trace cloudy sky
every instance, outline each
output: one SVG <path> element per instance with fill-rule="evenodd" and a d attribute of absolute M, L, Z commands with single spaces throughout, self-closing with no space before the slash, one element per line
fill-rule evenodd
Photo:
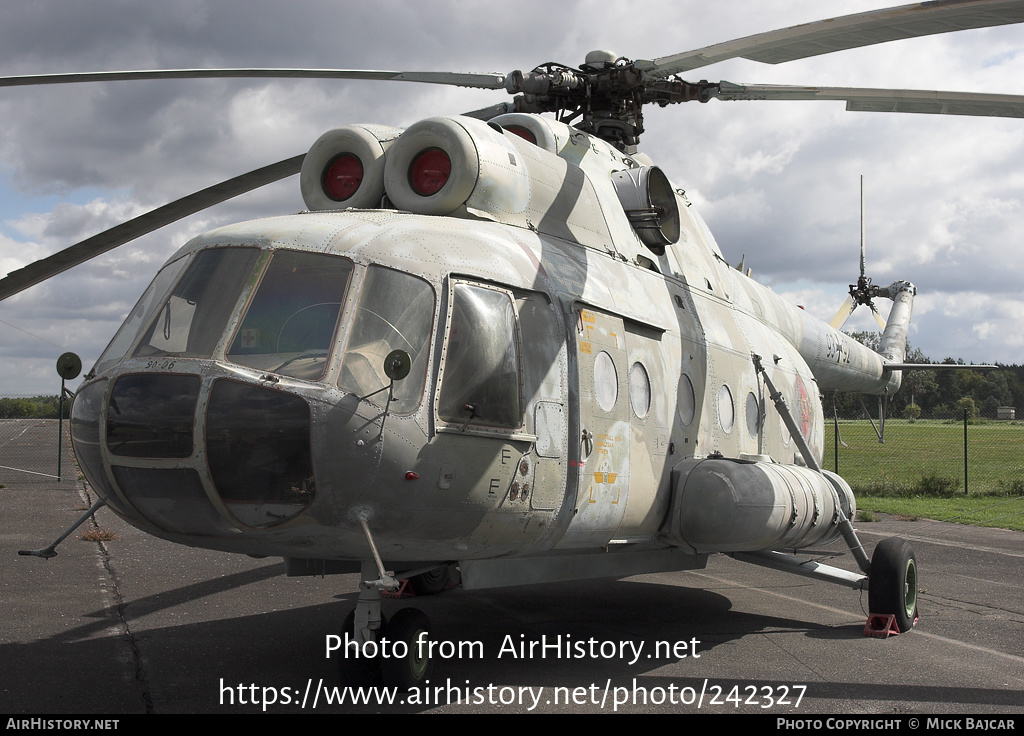
<path fill-rule="evenodd" d="M 643 148 L 695 202 L 731 263 L 745 256 L 757 279 L 828 320 L 858 272 L 860 175 L 867 183 L 868 274 L 878 285 L 905 278 L 919 286 L 910 341 L 935 360 L 950 356 L 977 362 L 1024 363 L 1024 120 L 845 112 L 842 102 L 714 102 L 648 110 Z M 486 3 L 482 2 L 199 0 L 126 1 L 0 0 L 0 75 L 191 67 L 292 67 L 505 72 L 555 60 L 575 67 L 591 49 L 605 48 L 630 58 L 654 58 L 777 28 L 897 4 L 875 0 L 673 0 Z M 420 118 L 475 109 L 506 99 L 503 93 L 389 83 L 325 81 L 177 80 L 0 89 L 0 276 L 163 203 L 235 175 L 305 151 L 325 129 L 354 122 L 407 126 Z M 195 215 L 0 303 L 0 395 L 57 392 L 56 360 L 67 349 L 78 353 L 90 367 L 158 268 L 187 238 L 220 224 L 303 209 L 295 177 Z M 738 59 L 694 71 L 693 78 L 749 83 L 912 88 L 1024 94 L 1024 24 L 886 44 L 775 66 Z M 875 323 L 860 309 L 847 328 L 866 329 Z"/>

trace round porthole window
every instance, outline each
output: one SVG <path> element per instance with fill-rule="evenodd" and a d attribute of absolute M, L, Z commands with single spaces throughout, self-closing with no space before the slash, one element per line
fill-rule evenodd
<path fill-rule="evenodd" d="M 745 411 L 747 428 L 751 437 L 757 437 L 759 432 L 760 418 L 760 406 L 757 398 L 752 392 L 747 394 Z"/>
<path fill-rule="evenodd" d="M 733 398 L 730 390 L 727 385 L 722 384 L 718 394 L 718 411 L 720 426 L 727 433 L 731 433 L 734 423 L 734 411 Z"/>
<path fill-rule="evenodd" d="M 645 418 L 650 408 L 651 394 L 651 388 L 648 374 L 641 362 L 634 362 L 630 369 L 629 378 L 629 384 L 630 402 L 633 410 L 637 417 Z"/>
<path fill-rule="evenodd" d="M 684 426 L 689 426 L 693 421 L 695 414 L 695 398 L 693 386 L 688 376 L 684 373 L 680 377 L 678 389 L 677 411 L 680 419 Z"/>
<path fill-rule="evenodd" d="M 601 350 L 595 358 L 594 373 L 595 397 L 600 408 L 609 413 L 614 407 L 617 397 L 617 375 L 613 360 L 607 352 Z"/>
<path fill-rule="evenodd" d="M 781 429 L 781 435 L 785 446 L 789 446 L 792 441 L 792 436 L 784 420 L 780 417 L 779 421 Z"/>

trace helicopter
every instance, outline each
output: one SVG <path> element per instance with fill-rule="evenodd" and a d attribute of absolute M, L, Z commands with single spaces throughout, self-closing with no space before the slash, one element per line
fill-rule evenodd
<path fill-rule="evenodd" d="M 775 63 L 902 38 L 1024 21 L 1021 2 L 962 0 L 868 12 L 768 33 L 648 61 L 595 51 L 577 68 L 551 63 L 507 74 L 266 69 L 112 72 L 0 78 L 0 86 L 170 78 L 277 76 L 403 81 L 475 87 L 513 94 L 513 100 L 462 115 L 428 118 L 408 127 L 354 123 L 326 132 L 303 154 L 203 190 L 0 279 L 2 299 L 164 224 L 244 191 L 298 173 L 306 212 L 217 228 L 187 243 L 163 266 L 76 392 L 71 421 L 76 458 L 100 499 L 125 521 L 158 537 L 195 547 L 285 559 L 289 575 L 360 572 L 360 599 L 341 629 L 357 646 L 386 639 L 404 643 L 407 655 L 378 661 L 386 681 L 410 688 L 430 677 L 429 620 L 413 607 L 385 617 L 380 598 L 408 578 L 421 593 L 441 593 L 457 574 L 467 589 L 702 568 L 717 553 L 869 592 L 869 609 L 908 632 L 917 616 L 917 561 L 904 539 L 884 540 L 869 560 L 852 527 L 857 504 L 848 482 L 820 468 L 824 442 L 823 392 L 841 390 L 888 396 L 899 388 L 916 288 L 905 280 L 878 288 L 862 274 L 842 312 L 883 297 L 893 301 L 878 354 L 784 300 L 727 262 L 684 192 L 640 149 L 645 109 L 689 102 L 808 99 L 846 100 L 848 109 L 1021 117 L 1024 98 L 1005 95 L 751 85 L 685 80 L 679 75 L 736 56 Z M 859 570 L 853 573 L 789 554 L 839 539 L 847 542 Z"/>

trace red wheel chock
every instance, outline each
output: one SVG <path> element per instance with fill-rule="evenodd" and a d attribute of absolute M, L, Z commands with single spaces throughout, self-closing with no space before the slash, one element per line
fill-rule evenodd
<path fill-rule="evenodd" d="M 897 625 L 895 616 L 892 614 L 870 614 L 863 632 L 865 636 L 870 636 L 878 638 L 886 638 L 891 635 L 898 635 L 901 633 Z"/>
<path fill-rule="evenodd" d="M 901 633 L 896 622 L 895 616 L 891 614 L 870 614 L 864 630 L 864 635 L 879 638 L 886 638 L 891 635 L 898 635 Z M 914 620 L 911 626 L 916 625 L 920 617 L 915 610 Z"/>

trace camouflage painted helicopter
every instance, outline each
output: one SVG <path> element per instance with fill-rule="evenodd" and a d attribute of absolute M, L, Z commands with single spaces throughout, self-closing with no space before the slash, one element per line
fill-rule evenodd
<path fill-rule="evenodd" d="M 408 578 L 421 593 L 441 592 L 457 572 L 468 589 L 701 568 L 713 552 L 868 591 L 870 609 L 906 632 L 917 618 L 917 563 L 906 540 L 885 539 L 868 559 L 851 525 L 857 506 L 849 484 L 820 467 L 825 432 L 820 394 L 838 389 L 887 396 L 899 388 L 915 288 L 904 280 L 879 288 L 862 276 L 832 326 L 817 320 L 725 263 L 710 232 L 685 196 L 638 147 L 645 105 L 718 100 L 846 100 L 850 110 L 1022 117 L 1024 96 L 687 82 L 677 75 L 734 57 L 776 63 L 892 40 L 1024 21 L 1024 2 L 1004 0 L 947 0 L 835 18 L 643 62 L 595 51 L 576 69 L 554 64 L 505 75 L 339 70 L 238 69 L 111 72 L 0 78 L 0 86 L 153 78 L 281 76 L 408 81 L 507 90 L 515 99 L 461 116 L 426 119 L 411 126 L 349 125 L 327 132 L 304 154 L 205 189 L 0 279 L 1 299 L 160 226 L 264 184 L 298 172 L 307 212 L 218 228 L 189 242 L 163 266 L 78 390 L 72 410 L 72 438 L 82 470 L 104 504 L 142 531 L 190 546 L 285 559 L 289 575 L 361 572 L 360 600 L 343 627 L 355 642 L 403 641 L 408 656 L 380 661 L 388 682 L 411 687 L 429 676 L 429 621 L 415 608 L 383 616 L 380 595 Z M 846 314 L 882 296 L 894 301 L 876 354 L 837 330 Z M 844 538 L 859 568 L 856 574 L 787 553 Z"/>

